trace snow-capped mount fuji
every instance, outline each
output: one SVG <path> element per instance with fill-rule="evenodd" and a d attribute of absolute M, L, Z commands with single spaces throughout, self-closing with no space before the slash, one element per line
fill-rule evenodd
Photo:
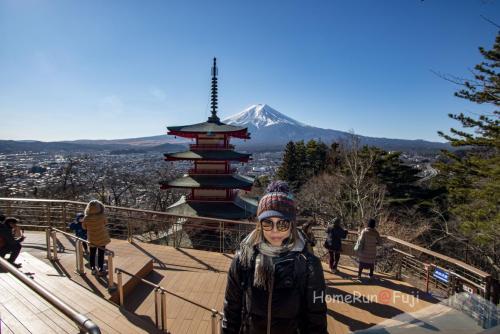
<path fill-rule="evenodd" d="M 223 120 L 223 123 L 235 125 L 244 125 L 246 126 L 251 125 L 258 129 L 263 127 L 275 125 L 280 124 L 286 124 L 300 126 L 308 126 L 287 116 L 279 112 L 266 104 L 257 104 L 249 107 L 241 112 Z"/>
<path fill-rule="evenodd" d="M 249 141 L 235 143 L 237 146 L 249 150 L 281 150 L 290 141 L 297 141 L 302 140 L 307 141 L 313 139 L 322 141 L 328 144 L 335 141 L 343 141 L 348 139 L 350 134 L 347 132 L 310 126 L 294 119 L 280 112 L 266 104 L 258 104 L 250 106 L 241 112 L 224 119 L 222 122 L 226 124 L 247 127 L 252 136 Z M 451 148 L 448 144 L 421 140 L 411 140 L 380 138 L 359 136 L 362 144 L 379 147 L 388 150 L 411 151 L 425 151 Z"/>

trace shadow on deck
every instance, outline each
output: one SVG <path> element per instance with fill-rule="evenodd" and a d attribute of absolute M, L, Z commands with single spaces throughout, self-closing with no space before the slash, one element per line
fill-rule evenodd
<path fill-rule="evenodd" d="M 108 247 L 116 253 L 115 265 L 125 270 L 134 272 L 143 267 L 145 262 L 152 260 L 153 264 L 145 278 L 167 290 L 211 308 L 222 310 L 228 268 L 232 260 L 232 255 L 209 252 L 191 249 L 177 249 L 172 247 L 136 242 L 132 244 L 122 240 L 114 240 Z M 396 280 L 386 274 L 377 274 L 374 280 L 364 279 L 360 282 L 352 279 L 357 275 L 355 268 L 339 265 L 340 272 L 335 274 L 328 271 L 324 265 L 324 273 L 327 286 L 326 297 L 328 308 L 328 325 L 330 333 L 345 333 L 366 329 L 400 315 L 416 312 L 439 302 L 440 301 L 404 282 Z M 23 250 L 28 252 L 54 267 L 60 275 L 66 276 L 105 299 L 111 297 L 106 288 L 106 283 L 91 275 L 79 276 L 74 273 L 75 262 L 74 255 L 74 246 L 71 241 L 61 236 L 59 240 L 64 251 L 57 262 L 51 262 L 46 259 L 45 234 L 38 232 L 27 232 Z M 210 333 L 210 313 L 202 309 L 170 295 L 167 298 L 167 322 L 169 330 L 173 333 Z M 125 297 L 125 309 L 132 311 L 140 317 L 152 323 L 154 316 L 154 302 L 153 289 L 140 283 Z"/>

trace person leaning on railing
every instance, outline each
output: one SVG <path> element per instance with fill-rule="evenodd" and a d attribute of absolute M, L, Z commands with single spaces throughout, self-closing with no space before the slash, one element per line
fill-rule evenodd
<path fill-rule="evenodd" d="M 239 251 L 234 257 L 228 273 L 224 304 L 224 315 L 222 323 L 222 333 L 277 333 L 281 334 L 302 333 L 327 333 L 325 294 L 325 284 L 321 261 L 307 250 L 305 237 L 298 230 L 296 222 L 295 204 L 287 184 L 282 181 L 275 181 L 269 185 L 264 196 L 260 200 L 257 211 L 258 222 L 256 228 L 241 242 Z"/>
<path fill-rule="evenodd" d="M 19 221 L 15 218 L 2 216 L 3 220 L 0 224 L 0 256 L 4 257 L 8 254 L 10 254 L 8 261 L 12 264 L 18 268 L 22 265 L 14 262 L 18 256 L 20 252 L 22 247 L 21 243 L 25 238 L 22 234 L 22 232 L 18 225 Z"/>
<path fill-rule="evenodd" d="M 69 229 L 74 231 L 76 236 L 77 237 L 84 240 L 87 240 L 87 231 L 83 228 L 82 223 L 84 216 L 84 214 L 80 212 L 81 213 L 77 213 L 75 218 L 74 221 L 69 224 Z M 88 248 L 87 243 L 83 242 L 82 245 L 85 253 L 88 253 Z"/>
<path fill-rule="evenodd" d="M 90 256 L 89 261 L 92 272 L 93 275 L 103 276 L 107 273 L 104 268 L 104 254 L 106 245 L 111 242 L 108 231 L 106 227 L 107 219 L 105 215 L 105 209 L 103 204 L 97 200 L 92 200 L 87 205 L 84 212 L 83 224 L 82 225 L 83 229 L 87 230 L 87 235 L 90 246 Z M 97 268 L 95 265 L 95 259 L 97 252 Z"/>

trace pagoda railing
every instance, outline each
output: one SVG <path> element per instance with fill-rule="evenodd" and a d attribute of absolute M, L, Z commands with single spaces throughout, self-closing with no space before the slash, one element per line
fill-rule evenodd
<path fill-rule="evenodd" d="M 188 170 L 188 173 L 191 175 L 196 175 L 200 174 L 205 175 L 215 175 L 228 174 L 232 174 L 236 172 L 238 170 L 235 168 L 231 168 L 227 171 L 223 170 L 218 170 L 202 169 L 198 169 L 192 168 Z"/>
<path fill-rule="evenodd" d="M 235 146 L 230 144 L 226 145 L 210 144 L 190 144 L 189 147 L 192 150 L 232 150 L 236 147 Z"/>
<path fill-rule="evenodd" d="M 113 238 L 133 240 L 186 248 L 195 248 L 225 253 L 235 251 L 244 237 L 255 228 L 255 222 L 239 221 L 178 215 L 161 212 L 112 206 L 105 206 L 108 219 L 108 230 Z M 498 284 L 493 284 L 491 275 L 468 264 L 458 260 L 391 236 L 383 236 L 384 243 L 378 249 L 377 271 L 393 274 L 397 278 L 406 280 L 426 291 L 441 291 L 448 295 L 461 290 L 479 294 L 489 299 L 493 290 L 495 302 L 498 295 Z M 0 198 L 0 212 L 8 216 L 14 216 L 33 229 L 44 230 L 43 225 L 64 230 L 77 212 L 83 212 L 86 203 L 73 201 L 11 198 Z M 343 245 L 343 254 L 354 264 L 356 260 L 353 248 L 357 235 L 357 231 L 350 231 Z M 325 236 L 325 229 L 315 228 L 316 241 L 315 254 L 327 262 L 327 252 L 323 247 Z"/>
<path fill-rule="evenodd" d="M 190 194 L 189 194 L 187 195 L 186 196 L 186 200 L 192 201 L 209 202 L 232 202 L 234 199 L 236 195 L 236 194 L 231 195 L 229 198 L 213 196 L 213 197 L 204 196 L 202 197 L 194 197 Z"/>

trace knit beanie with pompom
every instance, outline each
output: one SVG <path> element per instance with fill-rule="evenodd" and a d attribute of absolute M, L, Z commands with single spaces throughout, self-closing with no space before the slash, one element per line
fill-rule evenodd
<path fill-rule="evenodd" d="M 288 184 L 284 181 L 274 181 L 270 183 L 266 189 L 266 194 L 260 199 L 257 211 L 258 222 L 271 217 L 278 217 L 289 221 L 294 222 L 296 217 L 296 211 L 293 196 L 290 192 Z"/>

